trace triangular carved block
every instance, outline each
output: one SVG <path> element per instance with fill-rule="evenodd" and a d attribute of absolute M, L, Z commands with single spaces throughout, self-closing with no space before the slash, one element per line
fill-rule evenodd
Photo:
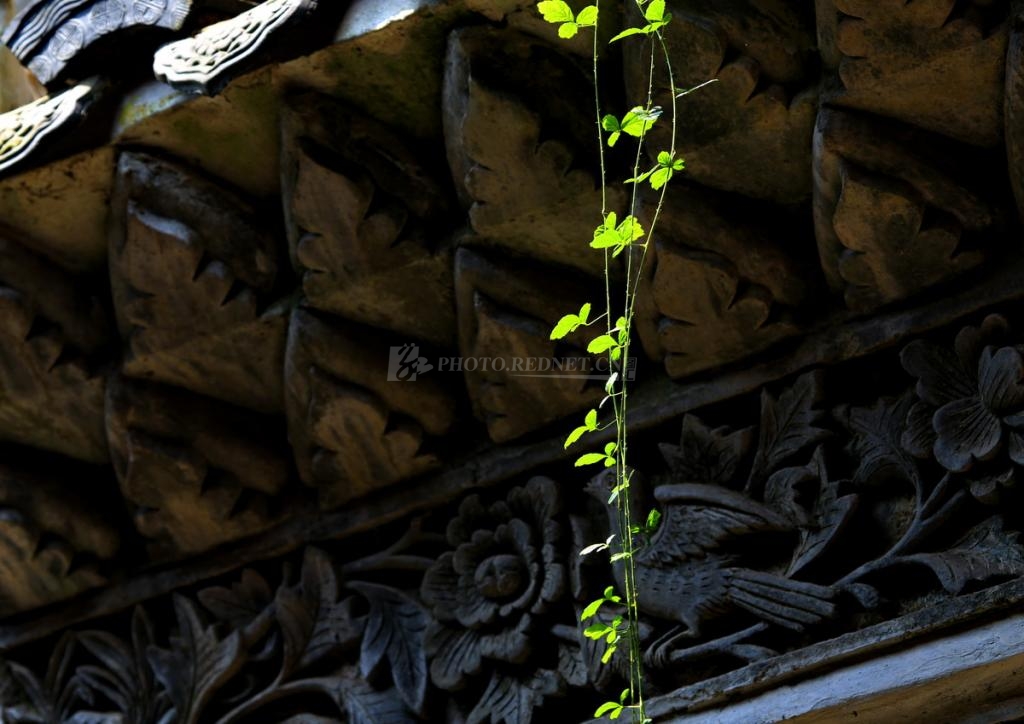
<path fill-rule="evenodd" d="M 106 312 L 97 298 L 82 290 L 83 283 L 41 258 L 0 236 L 0 438 L 43 449 L 54 451 L 89 462 L 105 462 L 108 458 L 103 422 L 104 378 L 95 371 L 98 360 L 110 338 Z"/>
<path fill-rule="evenodd" d="M 1008 34 L 1007 3 L 988 0 L 915 0 L 909 3 L 878 0 L 817 0 L 819 32 L 825 66 L 837 71 L 840 87 L 828 99 L 830 104 L 873 112 L 980 146 L 996 146 L 1002 137 L 1003 115 L 1003 82 Z"/>
<path fill-rule="evenodd" d="M 979 173 L 977 152 L 901 125 L 871 120 L 844 111 L 822 111 L 816 130 L 814 147 L 815 179 L 814 216 L 820 258 L 830 285 L 844 295 L 848 308 L 861 312 L 913 295 L 975 267 L 995 250 L 1004 219 L 992 202 Z"/>
<path fill-rule="evenodd" d="M 592 229 L 600 219 L 601 195 L 599 178 L 583 159 L 592 159 L 596 136 L 592 120 L 582 110 L 593 104 L 581 93 L 592 86 L 588 76 L 574 62 L 536 41 L 510 32 L 473 28 L 454 32 L 449 40 L 444 95 L 444 118 L 447 152 L 456 186 L 469 209 L 470 223 L 480 237 L 479 244 L 495 245 L 518 253 L 599 274 L 604 270 L 601 255 L 579 253 L 581 229 Z M 624 198 L 619 188 L 609 189 L 608 210 L 619 210 Z M 555 136 L 541 118 L 558 118 Z"/>
<path fill-rule="evenodd" d="M 454 420 L 454 399 L 435 379 L 389 380 L 389 358 L 399 350 L 368 330 L 332 321 L 299 307 L 292 315 L 285 366 L 286 402 L 290 439 L 302 481 L 320 490 L 320 504 L 328 509 L 437 467 L 441 462 L 428 443 L 448 431 Z"/>
<path fill-rule="evenodd" d="M 810 265 L 801 263 L 799 252 L 802 245 L 810 258 L 812 241 L 793 232 L 793 224 L 766 205 L 682 186 L 672 194 L 672 203 L 664 207 L 659 217 L 656 236 L 648 250 L 637 298 L 637 329 L 645 349 L 652 358 L 662 360 L 670 376 L 681 377 L 742 359 L 798 332 L 798 307 L 806 300 L 814 283 Z M 654 204 L 644 206 L 644 224 L 653 214 Z M 756 223 L 739 219 L 757 219 Z"/>
<path fill-rule="evenodd" d="M 514 439 L 600 400 L 607 371 L 602 375 L 595 358 L 584 351 L 589 338 L 598 336 L 600 325 L 581 329 L 558 343 L 549 339 L 553 325 L 565 314 L 579 310 L 583 303 L 597 298 L 588 294 L 587 286 L 569 273 L 507 261 L 496 261 L 464 247 L 456 253 L 456 290 L 459 325 L 459 345 L 466 382 L 476 417 L 487 425 L 488 433 L 496 443 Z"/>
<path fill-rule="evenodd" d="M 52 459 L 31 465 L 32 473 L 22 466 L 9 464 L 0 465 L 0 615 L 40 606 L 70 597 L 84 590 L 105 584 L 110 561 L 118 551 L 119 539 L 116 529 L 105 517 L 103 507 L 94 490 L 70 489 L 65 482 L 69 476 L 89 485 L 95 483 L 89 478 L 106 469 L 90 469 L 86 466 L 59 465 Z"/>
<path fill-rule="evenodd" d="M 315 93 L 293 97 L 283 114 L 283 190 L 288 237 L 293 263 L 301 275 L 307 305 L 354 320 L 446 346 L 455 343 L 450 247 L 451 203 L 442 187 L 405 144 L 375 123 L 352 114 L 330 98 Z"/>
<path fill-rule="evenodd" d="M 807 198 L 811 193 L 810 144 L 817 104 L 816 79 L 808 75 L 815 44 L 813 19 L 807 8 L 785 0 L 674 0 L 668 4 L 673 16 L 671 33 L 665 33 L 677 89 L 689 89 L 712 80 L 716 81 L 677 100 L 677 151 L 685 158 L 688 177 L 711 187 L 784 203 L 795 203 Z M 655 79 L 655 103 L 664 108 L 664 117 L 647 136 L 647 149 L 652 158 L 671 147 L 672 90 L 668 75 L 661 69 Z M 647 94 L 650 68 L 649 50 L 643 43 L 624 45 L 628 97 L 639 99 Z M 634 16 L 630 24 L 643 24 Z"/>
<path fill-rule="evenodd" d="M 250 204 L 231 192 L 183 168 L 142 154 L 124 153 L 120 159 L 111 233 L 111 280 L 119 327 L 127 345 L 124 374 L 174 385 L 263 412 L 279 411 L 282 405 L 280 376 L 290 302 L 269 305 L 277 274 L 275 243 Z"/>
<path fill-rule="evenodd" d="M 289 465 L 280 439 L 283 432 L 274 418 L 257 419 L 252 413 L 182 391 L 117 376 L 109 384 L 107 403 L 107 429 L 114 466 L 125 499 L 134 506 L 134 523 L 140 534 L 152 541 L 151 550 L 156 557 L 172 557 L 204 551 L 219 544 L 259 532 L 271 524 L 278 515 L 273 500 L 284 491 L 289 478 Z"/>

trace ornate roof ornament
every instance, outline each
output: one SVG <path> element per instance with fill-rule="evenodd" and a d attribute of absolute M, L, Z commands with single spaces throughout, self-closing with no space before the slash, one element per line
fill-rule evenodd
<path fill-rule="evenodd" d="M 154 73 L 157 78 L 173 86 L 183 86 L 208 94 L 215 93 L 240 72 L 270 37 L 314 11 L 318 0 L 268 0 L 228 20 L 210 25 L 194 36 L 165 45 L 157 51 L 154 57 Z"/>
<path fill-rule="evenodd" d="M 87 81 L 58 94 L 46 97 L 0 115 L 0 173 L 6 172 L 19 165 L 65 126 L 76 123 L 82 116 L 95 97 L 93 82 Z"/>

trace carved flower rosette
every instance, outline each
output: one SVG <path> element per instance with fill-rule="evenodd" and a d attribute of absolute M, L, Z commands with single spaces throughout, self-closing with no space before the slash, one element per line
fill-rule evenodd
<path fill-rule="evenodd" d="M 523 486 L 512 489 L 504 499 L 486 506 L 476 494 L 465 499 L 447 529 L 447 538 L 452 550 L 443 553 L 424 576 L 420 595 L 434 617 L 426 632 L 425 645 L 431 660 L 431 679 L 441 689 L 458 692 L 487 669 L 492 673 L 489 685 L 469 716 L 469 721 L 480 721 L 489 714 L 496 717 L 505 706 L 525 707 L 520 714 L 529 717 L 529 710 L 560 689 L 562 684 L 554 670 L 538 669 L 531 680 L 522 680 L 523 672 L 533 668 L 525 665 L 539 647 L 537 635 L 545 616 L 566 594 L 567 578 L 560 521 L 561 501 L 554 481 L 537 476 Z"/>

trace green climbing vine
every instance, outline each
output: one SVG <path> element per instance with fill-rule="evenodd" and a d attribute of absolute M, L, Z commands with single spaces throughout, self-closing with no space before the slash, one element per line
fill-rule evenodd
<path fill-rule="evenodd" d="M 611 371 L 600 406 L 585 413 L 583 424 L 575 428 L 565 440 L 565 448 L 585 441 L 588 434 L 614 427 L 616 440 L 607 443 L 601 452 L 586 452 L 577 458 L 575 466 L 602 466 L 615 472 L 608 502 L 616 506 L 618 527 L 606 541 L 586 546 L 581 552 L 582 556 L 605 552 L 622 573 L 619 587 L 607 586 L 601 597 L 587 604 L 580 615 L 586 637 L 605 644 L 602 662 L 607 664 L 622 645 L 628 655 L 629 685 L 616 700 L 602 704 L 593 716 L 617 719 L 627 712 L 634 722 L 647 722 L 643 690 L 644 676 L 639 626 L 639 611 L 634 559 L 639 543 L 656 531 L 661 515 L 652 509 L 641 522 L 631 506 L 627 426 L 629 379 L 617 370 L 630 370 L 631 342 L 637 290 L 649 246 L 659 219 L 669 181 L 686 167 L 676 150 L 676 99 L 695 89 L 679 91 L 675 86 L 670 59 L 663 34 L 672 17 L 666 10 L 666 0 L 635 0 L 643 23 L 626 29 L 609 39 L 612 44 L 634 36 L 648 41 L 650 55 L 646 99 L 620 117 L 602 113 L 598 76 L 598 5 L 589 5 L 575 13 L 565 0 L 545 0 L 536 4 L 545 21 L 557 25 L 560 38 L 573 38 L 583 29 L 593 30 L 593 79 L 602 204 L 601 219 L 588 246 L 604 254 L 604 311 L 592 318 L 593 303 L 584 303 L 578 312 L 564 315 L 551 331 L 551 340 L 561 339 L 581 328 L 604 323 L 604 329 L 589 341 L 587 352 L 607 356 Z M 622 219 L 608 207 L 608 183 L 604 144 L 613 147 L 625 136 L 637 141 L 631 177 L 622 182 L 631 186 L 629 213 Z M 658 160 L 649 168 L 644 162 L 648 132 L 662 120 L 663 108 L 654 104 L 655 71 L 659 62 L 663 62 L 672 91 L 669 121 L 671 128 L 669 148 L 650 155 Z M 647 230 L 637 217 L 639 188 L 645 182 L 659 196 Z M 625 252 L 625 289 L 622 298 L 613 299 L 613 266 Z M 608 622 L 597 616 L 604 606 L 616 612 Z M 600 424 L 601 410 L 610 404 L 612 419 Z"/>

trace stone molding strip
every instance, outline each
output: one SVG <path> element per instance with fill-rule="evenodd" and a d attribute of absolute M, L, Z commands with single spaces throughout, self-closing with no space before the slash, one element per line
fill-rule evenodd
<path fill-rule="evenodd" d="M 46 144 L 63 130 L 79 121 L 87 108 L 95 99 L 95 81 L 89 80 L 56 95 L 49 96 L 0 115 L 0 173 L 7 173 L 19 166 L 35 153 L 40 146 Z"/>

